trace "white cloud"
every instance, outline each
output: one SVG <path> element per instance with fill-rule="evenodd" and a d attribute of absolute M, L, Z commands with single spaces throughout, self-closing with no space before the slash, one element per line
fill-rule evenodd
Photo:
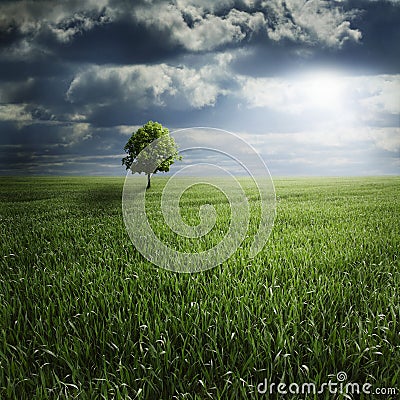
<path fill-rule="evenodd" d="M 27 1 L 23 0 L 16 2 L 12 1 L 8 2 L 2 2 L 0 5 L 0 30 L 5 31 L 11 29 L 10 26 L 17 26 L 20 32 L 26 36 L 16 47 L 11 48 L 12 55 L 22 57 L 32 53 L 33 51 L 46 52 L 46 50 L 38 46 L 35 42 L 35 37 L 42 31 L 51 31 L 60 42 L 68 42 L 77 35 L 90 30 L 96 26 L 108 23 L 116 19 L 118 15 L 118 11 L 111 7 L 108 0 L 98 0 L 100 1 L 89 0 L 82 2 L 75 0 L 67 0 L 62 2 L 36 1 Z"/>
<path fill-rule="evenodd" d="M 333 75 L 315 72 L 310 75 L 281 78 L 255 78 L 240 76 L 237 78 L 241 88 L 239 92 L 239 98 L 244 99 L 247 103 L 249 107 L 258 107 L 265 108 L 294 115 L 300 115 L 306 112 L 322 112 L 325 114 L 342 112 L 346 105 L 348 90 L 348 85 L 344 78 Z"/>
<path fill-rule="evenodd" d="M 250 107 L 263 107 L 283 111 L 287 111 L 293 113 L 299 113 L 304 106 L 297 97 L 298 89 L 293 87 L 289 81 L 279 78 L 263 78 L 241 77 L 239 75 L 238 79 L 241 86 L 241 90 L 239 97 L 245 100 Z"/>
<path fill-rule="evenodd" d="M 120 126 L 116 126 L 116 128 L 120 134 L 128 136 L 131 136 L 133 132 L 137 131 L 141 126 L 139 125 L 118 125 Z"/>
<path fill-rule="evenodd" d="M 62 136 L 62 140 L 70 146 L 86 140 L 91 138 L 92 134 L 91 127 L 89 123 L 73 123 L 73 124 L 65 128 L 66 134 Z"/>
<path fill-rule="evenodd" d="M 360 102 L 365 109 L 371 113 L 379 113 L 400 114 L 400 75 L 376 75 L 378 76 L 360 77 L 353 79 L 353 81 L 360 98 Z"/>
<path fill-rule="evenodd" d="M 32 114 L 26 111 L 26 104 L 0 104 L 0 121 L 14 121 L 18 123 L 26 123 L 32 121 Z"/>
<path fill-rule="evenodd" d="M 175 0 L 174 2 L 179 10 L 195 9 L 200 10 L 204 13 L 214 13 L 227 8 L 232 8 L 236 2 L 233 0 L 221 0 L 217 1 L 213 0 Z"/>
<path fill-rule="evenodd" d="M 325 43 L 328 47 L 341 47 L 345 41 L 350 40 L 357 41 L 361 39 L 361 32 L 350 28 L 350 21 L 354 15 L 354 12 L 350 13 L 343 12 L 338 8 L 332 7 L 328 1 L 322 0 L 312 0 L 305 3 L 301 1 L 296 1 L 292 0 L 294 18 L 302 28 L 309 32 L 310 37 L 312 41 Z"/>
<path fill-rule="evenodd" d="M 2 2 L 0 6 L 1 11 L 0 18 L 0 27 L 9 26 L 10 20 L 16 23 L 24 33 L 31 32 L 39 27 L 43 24 L 58 24 L 80 13 L 85 10 L 89 10 L 99 13 L 104 9 L 108 13 L 112 13 L 113 9 L 109 4 L 109 0 L 88 0 L 83 3 L 77 0 L 68 0 L 61 2 L 50 2 L 45 0 L 33 1 L 22 0 L 17 2 L 12 1 L 6 2 Z"/>
<path fill-rule="evenodd" d="M 367 134 L 374 142 L 377 147 L 390 152 L 400 152 L 400 128 L 396 128 L 392 127 L 393 128 L 371 128 L 367 130 Z"/>
<path fill-rule="evenodd" d="M 362 38 L 361 31 L 351 28 L 351 21 L 356 14 L 356 11 L 346 12 L 326 0 L 310 0 L 306 2 L 302 0 L 290 0 L 283 2 L 276 0 L 262 1 L 263 6 L 277 21 L 268 28 L 268 34 L 271 39 L 278 41 L 286 38 L 288 39 L 315 44 L 319 43 L 329 47 L 341 47 L 347 40 L 358 41 Z"/>
<path fill-rule="evenodd" d="M 352 76 L 346 76 L 333 73 L 321 73 L 314 71 L 308 75 L 283 78 L 255 78 L 239 76 L 237 79 L 242 89 L 238 92 L 238 98 L 244 100 L 249 107 L 259 107 L 299 116 L 313 112 L 314 120 L 330 118 L 336 125 L 341 124 L 367 122 L 380 120 L 380 114 L 400 114 L 400 75 Z"/>
<path fill-rule="evenodd" d="M 247 11 L 236 10 L 234 1 L 217 2 L 186 0 L 177 0 L 170 3 L 151 3 L 135 9 L 133 13 L 134 19 L 150 27 L 168 31 L 172 40 L 192 51 L 198 51 L 211 50 L 225 44 L 239 42 L 254 32 L 263 31 L 273 40 L 278 41 L 286 39 L 314 44 L 322 44 L 329 47 L 340 47 L 348 40 L 357 41 L 361 39 L 361 32 L 351 28 L 350 23 L 356 12 L 346 12 L 326 0 L 311 0 L 306 3 L 302 0 L 290 0 L 283 2 L 277 0 L 261 2 L 264 13 L 256 9 L 255 2 L 246 0 L 241 3 L 246 6 Z M 191 17 L 192 24 L 188 25 L 183 16 Z M 229 12 L 224 15 L 222 11 L 230 8 Z M 219 11 L 218 15 L 214 13 Z"/>
<path fill-rule="evenodd" d="M 68 100 L 72 102 L 89 104 L 94 102 L 98 105 L 106 105 L 123 101 L 132 100 L 135 105 L 144 107 L 151 103 L 161 103 L 160 95 L 172 91 L 172 80 L 169 73 L 169 67 L 164 64 L 152 66 L 146 66 L 142 65 L 136 66 L 110 67 L 94 66 L 87 68 L 76 76 L 72 81 L 66 95 Z"/>
<path fill-rule="evenodd" d="M 210 7 L 199 2 L 187 2 L 179 1 L 175 4 L 171 3 L 154 4 L 152 7 L 146 6 L 136 8 L 133 13 L 135 19 L 151 28 L 156 28 L 168 32 L 174 42 L 184 46 L 187 50 L 198 51 L 211 50 L 228 43 L 239 42 L 247 36 L 246 30 L 253 32 L 258 30 L 265 25 L 265 20 L 263 14 L 259 12 L 251 13 L 231 9 L 227 15 L 223 16 L 217 16 L 210 12 Z M 185 14 L 190 16 L 193 21 L 193 26 L 191 27 L 185 22 L 184 17 Z"/>
<path fill-rule="evenodd" d="M 92 29 L 96 26 L 103 25 L 108 23 L 112 20 L 111 16 L 106 14 L 96 17 L 85 15 L 85 13 L 80 12 L 66 18 L 56 24 L 49 23 L 49 28 L 55 35 L 58 40 L 65 43 L 69 42 L 76 36 Z"/>
<path fill-rule="evenodd" d="M 35 36 L 40 32 L 51 31 L 59 42 L 69 42 L 75 37 L 98 26 L 112 22 L 130 15 L 136 22 L 146 25 L 149 29 L 163 32 L 173 42 L 193 52 L 212 50 L 229 43 L 239 43 L 256 32 L 263 32 L 275 41 L 286 39 L 314 44 L 320 44 L 330 47 L 339 47 L 349 40 L 357 41 L 361 39 L 361 32 L 351 27 L 351 21 L 356 11 L 344 12 L 337 4 L 324 0 L 288 0 L 284 2 L 277 0 L 261 1 L 261 13 L 259 2 L 250 0 L 225 0 L 216 2 L 209 0 L 174 0 L 169 2 L 143 1 L 133 6 L 124 2 L 105 0 L 80 2 L 76 0 L 69 0 L 62 2 L 36 1 L 23 1 L 0 3 L 0 29 L 4 30 L 8 29 L 11 21 L 30 39 L 18 51 L 24 53 L 33 45 Z"/>
<path fill-rule="evenodd" d="M 171 66 L 166 64 L 126 66 L 120 67 L 107 67 L 93 66 L 78 74 L 72 81 L 66 95 L 69 102 L 83 104 L 107 105 L 123 101 L 142 108 L 152 105 L 164 106 L 168 98 L 168 106 L 172 108 L 186 108 L 190 107 L 197 108 L 214 105 L 219 95 L 225 94 L 226 90 L 221 87 L 219 81 L 227 77 L 228 73 L 225 64 L 232 59 L 228 56 L 219 55 L 216 59 L 216 63 L 196 68 L 192 68 L 184 66 Z"/>
<path fill-rule="evenodd" d="M 400 150 L 400 128 L 378 128 L 366 127 L 359 129 L 333 126 L 329 129 L 302 130 L 286 133 L 272 132 L 256 135 L 250 132 L 240 133 L 241 137 L 256 148 L 261 155 L 272 172 L 279 171 L 284 174 L 286 170 L 291 174 L 317 174 L 321 175 L 350 174 L 379 174 L 387 172 L 398 173 L 399 161 L 398 154 Z M 380 155 L 382 151 L 389 152 L 384 156 Z"/>
<path fill-rule="evenodd" d="M 361 129 L 346 128 L 340 127 L 331 127 L 331 129 L 322 130 L 302 131 L 287 133 L 268 133 L 256 136 L 248 134 L 243 136 L 256 146 L 263 149 L 266 154 L 281 154 L 292 151 L 287 147 L 290 142 L 293 148 L 302 147 L 304 151 L 314 150 L 319 151 L 324 148 L 328 148 L 333 152 L 338 152 L 351 149 L 356 153 L 357 149 L 370 145 L 376 148 L 392 152 L 400 152 L 400 128 L 394 128 L 390 127 L 384 128 L 379 128 L 365 127 Z"/>

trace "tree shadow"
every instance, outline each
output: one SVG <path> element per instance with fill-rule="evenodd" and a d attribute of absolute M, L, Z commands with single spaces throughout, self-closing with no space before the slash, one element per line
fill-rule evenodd
<path fill-rule="evenodd" d="M 123 186 L 119 184 L 103 184 L 99 185 L 91 185 L 77 194 L 76 198 L 76 202 L 78 206 L 87 211 L 89 210 L 95 212 L 101 211 L 102 212 L 120 212 L 121 208 Z"/>

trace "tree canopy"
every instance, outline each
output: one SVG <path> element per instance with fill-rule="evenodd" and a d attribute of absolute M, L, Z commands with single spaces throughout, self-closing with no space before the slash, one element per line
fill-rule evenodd
<path fill-rule="evenodd" d="M 127 156 L 122 159 L 122 164 L 126 166 L 126 169 L 130 169 L 134 173 L 145 173 L 148 178 L 148 183 L 147 188 L 149 188 L 151 175 L 158 172 L 168 172 L 172 164 L 177 160 L 182 158 L 178 154 L 177 146 L 174 139 L 170 136 L 168 128 L 164 127 L 158 122 L 149 121 L 135 132 L 132 135 L 124 147 Z"/>

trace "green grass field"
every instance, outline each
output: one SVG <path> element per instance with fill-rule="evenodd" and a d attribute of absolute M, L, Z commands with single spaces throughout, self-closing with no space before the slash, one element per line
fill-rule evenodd
<path fill-rule="evenodd" d="M 1 267 L 0 288 L 1 304 L 0 399 L 44 399 L 48 398 L 107 399 L 230 399 L 274 398 L 305 399 L 306 395 L 269 396 L 256 391 L 260 382 L 288 384 L 314 382 L 317 386 L 332 379 L 341 371 L 347 374 L 347 382 L 370 383 L 375 387 L 395 387 L 400 394 L 400 311 L 399 300 L 400 278 L 400 178 L 325 178 L 276 180 L 277 215 L 271 236 L 263 251 L 252 260 L 247 256 L 250 237 L 228 261 L 213 269 L 198 274 L 179 274 L 154 267 L 135 250 L 125 229 L 121 208 L 123 178 L 0 178 Z M 182 200 L 183 217 L 190 223 L 197 223 L 199 205 L 215 200 L 220 234 L 226 231 L 229 212 L 225 198 L 216 191 L 209 192 L 204 188 L 192 188 Z M 218 240 L 218 235 L 198 245 L 163 233 L 157 206 L 164 179 L 155 177 L 149 197 L 148 212 L 154 215 L 153 225 L 163 239 L 190 251 L 211 246 Z M 257 195 L 250 186 L 247 191 L 254 217 L 250 224 L 250 234 L 257 219 Z M 340 395 L 325 393 L 306 398 L 344 398 Z M 394 399 L 396 395 L 360 397 Z"/>

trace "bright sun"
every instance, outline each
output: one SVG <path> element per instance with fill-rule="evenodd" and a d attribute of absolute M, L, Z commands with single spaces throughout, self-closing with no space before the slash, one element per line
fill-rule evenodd
<path fill-rule="evenodd" d="M 301 82 L 302 91 L 306 102 L 313 107 L 319 109 L 329 109 L 333 111 L 338 110 L 342 107 L 344 99 L 344 90 L 343 79 L 338 75 L 327 73 L 315 73 L 302 79 Z"/>

